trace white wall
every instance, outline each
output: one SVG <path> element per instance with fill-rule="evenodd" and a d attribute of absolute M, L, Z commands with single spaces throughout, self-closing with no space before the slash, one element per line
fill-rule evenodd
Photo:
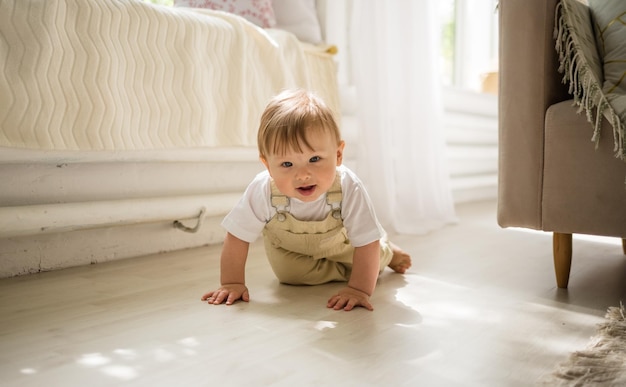
<path fill-rule="evenodd" d="M 457 89 L 445 89 L 443 94 L 444 98 L 444 126 L 452 190 L 455 203 L 495 199 L 497 195 L 498 132 L 497 109 L 497 97 L 491 94 L 479 93 Z"/>

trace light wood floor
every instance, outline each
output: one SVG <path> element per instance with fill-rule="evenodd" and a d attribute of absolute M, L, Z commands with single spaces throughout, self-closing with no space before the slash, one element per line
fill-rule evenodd
<path fill-rule="evenodd" d="M 399 386 L 530 386 L 564 360 L 571 351 L 585 348 L 609 306 L 617 305 L 626 297 L 626 262 L 618 239 L 611 244 L 575 239 L 573 266 L 569 291 L 556 290 L 552 265 L 550 235 L 498 228 L 495 218 L 495 201 L 458 206 L 459 223 L 426 236 L 400 236 L 393 240 L 412 254 L 415 264 L 406 276 L 387 271 L 381 276 L 373 301 L 375 310 L 333 311 L 325 307 L 326 300 L 340 284 L 298 288 L 278 284 L 265 260 L 261 244 L 253 245 L 247 273 L 252 301 L 231 306 L 210 306 L 198 301 L 203 292 L 217 286 L 219 246 L 215 246 L 15 278 L 0 280 L 0 385 L 11 386 Z"/>

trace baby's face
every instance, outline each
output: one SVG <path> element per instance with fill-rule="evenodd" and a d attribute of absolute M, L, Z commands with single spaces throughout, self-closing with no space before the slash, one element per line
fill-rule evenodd
<path fill-rule="evenodd" d="M 341 165 L 344 143 L 337 144 L 333 136 L 327 133 L 315 131 L 307 140 L 313 149 L 308 149 L 304 144 L 302 153 L 290 148 L 284 155 L 268 155 L 266 159 L 261 159 L 272 177 L 279 191 L 286 196 L 299 199 L 304 202 L 311 202 L 317 199 L 331 188 L 336 174 L 336 166 Z"/>

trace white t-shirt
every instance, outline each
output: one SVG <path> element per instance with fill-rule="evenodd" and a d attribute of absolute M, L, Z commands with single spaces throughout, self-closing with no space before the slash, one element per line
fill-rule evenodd
<path fill-rule="evenodd" d="M 385 234 L 384 230 L 378 221 L 370 199 L 362 183 L 350 169 L 342 165 L 337 168 L 341 182 L 342 195 L 341 212 L 344 226 L 352 245 L 358 247 L 366 245 L 382 238 Z M 228 232 L 240 239 L 250 243 L 255 241 L 261 234 L 264 227 L 276 213 L 276 209 L 271 205 L 271 178 L 267 170 L 258 174 L 248 186 L 242 197 L 237 204 L 223 220 L 222 225 Z M 304 202 L 291 197 L 289 211 L 298 220 L 312 220 L 317 221 L 325 219 L 330 210 L 330 206 L 326 202 L 326 193 L 313 202 Z"/>

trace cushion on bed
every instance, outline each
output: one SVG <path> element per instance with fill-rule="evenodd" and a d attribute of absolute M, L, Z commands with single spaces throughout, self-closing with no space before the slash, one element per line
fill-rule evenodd
<path fill-rule="evenodd" d="M 316 0 L 272 0 L 274 11 L 276 18 L 276 24 L 275 28 L 282 29 L 291 32 L 301 41 L 313 44 L 318 44 L 322 42 L 322 35 L 317 13 Z"/>
<path fill-rule="evenodd" d="M 202 8 L 227 12 L 238 15 L 263 28 L 270 28 L 276 26 L 276 21 L 271 0 L 175 0 L 174 5 L 182 7 Z"/>

